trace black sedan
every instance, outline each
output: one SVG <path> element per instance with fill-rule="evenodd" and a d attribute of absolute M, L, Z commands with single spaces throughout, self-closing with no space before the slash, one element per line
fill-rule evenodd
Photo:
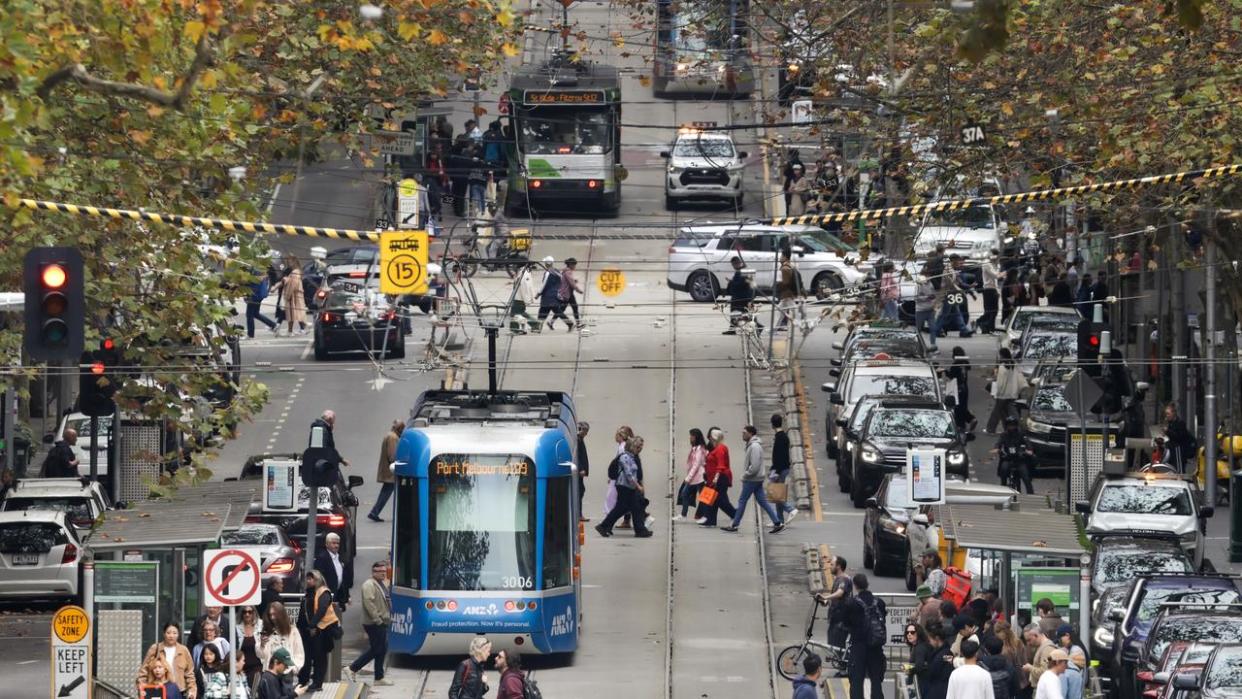
<path fill-rule="evenodd" d="M 254 523 L 247 523 L 235 530 L 224 532 L 221 536 L 221 544 L 225 546 L 259 547 L 262 551 L 261 557 L 262 579 L 265 589 L 271 579 L 278 578 L 284 580 L 284 592 L 299 592 L 302 588 L 303 549 L 293 540 L 283 528 L 274 524 Z"/>
<path fill-rule="evenodd" d="M 405 332 L 396 305 L 390 304 L 386 297 L 370 286 L 360 287 L 342 281 L 328 293 L 315 314 L 314 325 L 314 354 L 316 359 L 327 359 L 332 353 L 349 352 L 386 353 L 389 358 L 403 358 L 405 354 Z"/>
<path fill-rule="evenodd" d="M 863 528 L 864 566 L 873 569 L 876 575 L 901 576 L 904 572 L 907 554 L 908 542 L 906 530 L 911 512 L 917 507 L 908 498 L 907 481 L 903 475 L 891 475 L 886 477 L 873 497 L 868 499 Z"/>
<path fill-rule="evenodd" d="M 1163 573 L 1190 573 L 1195 571 L 1195 564 L 1181 546 L 1176 535 L 1162 536 L 1155 532 L 1141 536 L 1123 535 L 1107 535 L 1094 537 L 1095 550 L 1092 563 L 1092 592 L 1098 596 L 1115 587 L 1123 587 L 1138 576 Z"/>
<path fill-rule="evenodd" d="M 974 436 L 958 432 L 951 412 L 934 400 L 913 400 L 907 399 L 883 401 L 873 409 L 862 429 L 851 455 L 852 470 L 850 496 L 855 507 L 861 508 L 879 486 L 885 474 L 899 472 L 905 467 L 908 448 L 945 448 L 947 474 L 967 478 L 969 473 L 969 458 L 964 445 Z"/>
<path fill-rule="evenodd" d="M 1027 404 L 1028 412 L 1020 425 L 1035 454 L 1038 463 L 1049 466 L 1063 466 L 1065 459 L 1066 430 L 1078 430 L 1082 424 L 1077 412 L 1063 395 L 1063 385 L 1042 385 L 1035 388 Z M 1085 425 L 1089 432 L 1099 432 L 1104 424 L 1089 414 Z"/>

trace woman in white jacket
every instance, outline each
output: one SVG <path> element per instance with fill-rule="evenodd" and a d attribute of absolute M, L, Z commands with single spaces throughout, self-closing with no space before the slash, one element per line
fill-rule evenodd
<path fill-rule="evenodd" d="M 986 428 L 985 433 L 991 434 L 995 433 L 998 423 L 1005 417 L 1012 414 L 1014 402 L 1027 387 L 1027 382 L 1019 369 L 1016 365 L 1009 349 L 1002 347 L 999 351 L 999 360 L 995 377 L 992 382 L 991 393 L 995 401 Z"/>
<path fill-rule="evenodd" d="M 256 650 L 264 668 L 268 668 L 273 653 L 280 648 L 288 649 L 294 663 L 286 668 L 286 676 L 296 678 L 305 661 L 305 654 L 300 632 L 293 625 L 282 602 L 272 602 L 267 609 L 266 617 L 259 628 L 259 639 Z"/>

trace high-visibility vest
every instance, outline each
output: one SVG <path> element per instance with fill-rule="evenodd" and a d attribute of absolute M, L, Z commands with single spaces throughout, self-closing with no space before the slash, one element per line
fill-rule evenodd
<path fill-rule="evenodd" d="M 946 585 L 941 598 L 952 602 L 960 609 L 964 606 L 971 593 L 972 587 L 972 576 L 970 571 L 948 566 L 944 571 L 946 578 Z"/>

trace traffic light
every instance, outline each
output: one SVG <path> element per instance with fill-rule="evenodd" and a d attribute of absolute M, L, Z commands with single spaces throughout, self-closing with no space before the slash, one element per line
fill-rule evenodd
<path fill-rule="evenodd" d="M 73 361 L 82 355 L 84 348 L 84 287 L 83 258 L 77 248 L 59 247 L 41 247 L 31 249 L 24 258 L 23 281 L 25 314 L 24 349 L 34 362 Z"/>
<path fill-rule="evenodd" d="M 1078 325 L 1077 358 L 1078 366 L 1093 378 L 1100 376 L 1101 368 L 1098 362 L 1101 348 L 1103 334 L 1107 329 L 1107 325 L 1101 322 L 1094 322 L 1084 318 Z"/>
<path fill-rule="evenodd" d="M 303 484 L 309 487 L 320 487 L 331 486 L 339 480 L 339 468 L 340 458 L 336 450 L 330 447 L 312 446 L 303 452 L 300 471 Z"/>
<path fill-rule="evenodd" d="M 122 377 L 119 366 L 121 354 L 112 338 L 105 338 L 101 343 L 101 349 L 81 354 L 79 394 L 78 401 L 79 411 L 87 415 L 96 417 L 112 415 L 115 411 L 115 402 L 114 397 Z"/>

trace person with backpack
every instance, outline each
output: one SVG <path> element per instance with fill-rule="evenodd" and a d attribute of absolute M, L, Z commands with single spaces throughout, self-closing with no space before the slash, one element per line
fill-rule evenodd
<path fill-rule="evenodd" d="M 497 699 L 526 699 L 530 696 L 527 690 L 528 682 L 524 674 L 521 670 L 521 658 L 519 652 L 502 650 L 497 655 L 495 662 L 495 667 L 501 674 L 498 689 Z"/>
<path fill-rule="evenodd" d="M 991 674 L 978 664 L 979 644 L 971 639 L 961 642 L 960 649 L 962 664 L 954 670 L 950 677 L 947 692 L 948 699 L 995 699 L 992 678 Z"/>
<path fill-rule="evenodd" d="M 467 657 L 457 667 L 454 673 L 452 682 L 448 692 L 448 699 L 482 699 L 489 690 L 485 674 L 487 658 L 491 655 L 492 642 L 483 636 L 477 636 L 471 640 Z"/>
<path fill-rule="evenodd" d="M 1004 430 L 993 450 L 998 455 L 998 476 L 1003 485 L 1013 484 L 1015 490 L 1020 490 L 1023 485 L 1028 494 L 1033 494 L 1033 486 L 1031 474 L 1031 465 L 1034 458 L 1033 448 L 1026 437 L 1020 430 L 1020 425 L 1017 417 L 1010 415 L 1004 419 Z"/>
<path fill-rule="evenodd" d="M 887 639 L 886 616 L 886 604 L 869 591 L 869 580 L 865 574 L 860 573 L 853 576 L 854 597 L 847 604 L 846 611 L 850 633 L 848 672 L 850 687 L 850 699 L 864 699 L 864 681 L 870 679 L 870 699 L 884 699 L 884 675 L 886 667 L 884 648 Z"/>
<path fill-rule="evenodd" d="M 995 699 L 1014 699 L 1021 690 L 1020 674 L 1006 653 L 1003 640 L 997 636 L 990 636 L 984 642 L 984 649 L 987 654 L 981 656 L 978 660 L 978 664 L 990 673 L 991 680 Z"/>
<path fill-rule="evenodd" d="M 817 688 L 821 672 L 822 660 L 819 655 L 810 652 L 803 660 L 804 674 L 792 680 L 792 699 L 819 699 Z"/>
<path fill-rule="evenodd" d="M 278 326 L 276 322 L 261 313 L 261 303 L 268 297 L 270 290 L 270 279 L 265 273 L 254 282 L 250 284 L 251 294 L 246 303 L 246 327 L 247 337 L 251 339 L 255 338 L 255 319 L 259 320 L 274 332 Z"/>

